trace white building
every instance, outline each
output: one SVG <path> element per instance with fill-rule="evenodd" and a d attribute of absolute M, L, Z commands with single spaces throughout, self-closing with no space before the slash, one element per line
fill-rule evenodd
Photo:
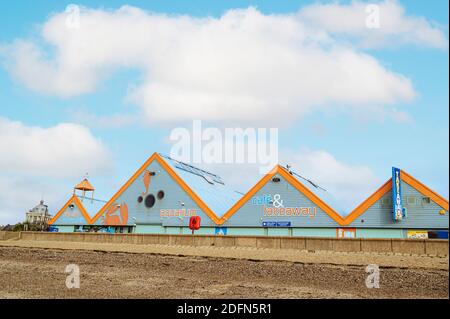
<path fill-rule="evenodd" d="M 27 213 L 26 214 L 26 221 L 31 224 L 39 224 L 46 223 L 50 220 L 52 216 L 48 213 L 48 206 L 44 204 L 44 200 L 41 200 L 39 204 L 33 208 Z"/>

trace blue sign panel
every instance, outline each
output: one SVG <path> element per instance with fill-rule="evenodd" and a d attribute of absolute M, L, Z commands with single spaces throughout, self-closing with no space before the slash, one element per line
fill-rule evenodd
<path fill-rule="evenodd" d="M 227 234 L 227 227 L 216 227 L 215 230 L 215 235 L 217 235 L 222 236 L 220 235 L 226 236 Z"/>
<path fill-rule="evenodd" d="M 396 221 L 402 220 L 404 214 L 403 211 L 402 202 L 401 181 L 401 170 L 397 168 L 393 167 L 392 170 L 392 191 L 393 215 L 393 219 Z"/>
<path fill-rule="evenodd" d="M 291 222 L 289 221 L 277 221 L 279 222 L 273 221 L 263 221 L 262 223 L 262 227 L 291 227 Z"/>
<path fill-rule="evenodd" d="M 280 222 L 277 222 L 277 227 L 291 227 L 291 222 L 289 221 L 284 221 Z"/>
<path fill-rule="evenodd" d="M 262 224 L 263 227 L 276 227 L 277 225 L 277 223 L 276 222 L 268 221 L 263 221 Z"/>

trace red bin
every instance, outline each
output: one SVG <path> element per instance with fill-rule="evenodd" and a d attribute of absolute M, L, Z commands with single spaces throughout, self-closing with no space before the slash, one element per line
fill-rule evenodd
<path fill-rule="evenodd" d="M 198 230 L 200 227 L 200 216 L 191 216 L 190 219 L 189 224 L 189 228 L 194 231 L 194 230 Z"/>

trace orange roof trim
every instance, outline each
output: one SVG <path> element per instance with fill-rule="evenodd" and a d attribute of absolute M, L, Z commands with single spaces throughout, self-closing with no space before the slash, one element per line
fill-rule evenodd
<path fill-rule="evenodd" d="M 89 215 L 84 207 L 82 203 L 76 195 L 72 195 L 72 196 L 66 203 L 57 213 L 47 224 L 51 225 L 56 222 L 56 221 L 60 216 L 69 206 L 72 203 L 77 206 L 80 211 L 82 215 L 86 220 L 88 224 L 89 224 L 93 223 Z"/>
<path fill-rule="evenodd" d="M 277 165 L 257 183 L 239 200 L 223 215 L 219 222 L 219 225 L 222 225 L 224 223 L 255 194 L 277 173 L 278 169 Z"/>
<path fill-rule="evenodd" d="M 296 189 L 315 204 L 341 226 L 346 226 L 350 224 L 387 193 L 392 189 L 392 178 L 387 181 L 377 190 L 344 218 L 294 177 L 286 169 L 279 165 L 276 166 L 257 183 L 239 200 L 220 218 L 211 210 L 208 206 L 181 178 L 174 170 L 158 153 L 154 153 L 131 177 L 112 197 L 97 213 L 91 220 L 82 203 L 76 195 L 73 195 L 61 209 L 49 222 L 50 225 L 54 223 L 69 205 L 73 203 L 79 208 L 83 216 L 89 224 L 93 224 L 106 210 L 145 170 L 152 162 L 156 160 L 174 180 L 193 200 L 214 223 L 218 225 L 222 225 L 232 216 L 278 173 L 281 176 Z M 444 209 L 448 211 L 449 207 L 449 202 L 444 198 L 407 173 L 402 170 L 401 180 L 418 190 L 422 194 L 428 197 Z M 93 188 L 86 179 L 79 186 L 85 181 Z"/>
<path fill-rule="evenodd" d="M 345 219 L 340 215 L 322 200 L 307 188 L 280 165 L 277 165 L 267 174 L 254 186 L 234 205 L 230 208 L 228 212 L 224 214 L 220 221 L 220 225 L 224 223 L 234 214 L 255 194 L 274 176 L 278 173 L 283 177 L 295 188 L 320 208 L 327 214 L 336 222 L 341 225 Z"/>
<path fill-rule="evenodd" d="M 383 184 L 379 189 L 353 210 L 350 214 L 345 217 L 344 222 L 344 226 L 351 224 L 356 218 L 362 214 L 376 202 L 384 196 L 388 192 L 392 189 L 392 178 L 391 178 Z M 423 195 L 429 198 L 444 209 L 448 211 L 449 209 L 449 202 L 444 198 L 404 171 L 401 169 L 401 180 L 414 188 L 418 191 Z"/>
<path fill-rule="evenodd" d="M 359 205 L 349 214 L 344 218 L 344 221 L 343 226 L 346 226 L 353 222 L 356 218 L 362 214 L 368 209 L 377 201 L 383 197 L 387 192 L 391 190 L 392 186 L 392 178 L 391 178 L 387 181 L 378 189 L 370 196 Z"/>
<path fill-rule="evenodd" d="M 204 212 L 214 223 L 218 224 L 220 219 L 217 216 L 201 199 L 179 176 L 165 161 L 158 153 L 154 153 L 132 176 L 113 196 L 99 211 L 92 219 L 91 224 L 95 223 L 98 218 L 103 214 L 110 205 L 114 203 L 121 194 L 137 179 L 152 162 L 156 160 L 167 172 L 175 181 L 193 200 Z"/>
<path fill-rule="evenodd" d="M 448 200 L 443 197 L 432 190 L 416 179 L 404 171 L 402 171 L 401 176 L 402 181 L 403 181 L 416 189 L 425 196 L 430 197 L 430 199 L 447 211 L 449 210 L 449 204 Z"/>

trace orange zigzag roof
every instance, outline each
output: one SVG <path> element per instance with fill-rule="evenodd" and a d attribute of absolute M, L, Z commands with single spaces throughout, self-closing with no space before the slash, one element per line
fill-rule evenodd
<path fill-rule="evenodd" d="M 392 188 L 391 179 L 387 181 L 376 191 L 344 218 L 294 177 L 282 166 L 277 165 L 256 184 L 239 200 L 220 218 L 200 198 L 165 161 L 158 153 L 154 153 L 132 176 L 113 196 L 99 211 L 95 216 L 91 219 L 77 196 L 73 195 L 63 207 L 48 223 L 53 224 L 66 208 L 73 202 L 80 210 L 82 214 L 89 224 L 93 224 L 120 195 L 142 174 L 146 167 L 156 160 L 168 173 L 175 181 L 177 184 L 183 188 L 193 200 L 205 213 L 212 221 L 218 225 L 222 225 L 233 215 L 274 176 L 278 174 L 285 178 L 292 186 L 302 193 L 341 226 L 347 226 L 363 213 Z M 413 187 L 425 196 L 429 197 L 440 206 L 448 211 L 449 201 L 444 198 L 404 171 L 402 169 L 401 180 Z"/>
<path fill-rule="evenodd" d="M 334 210 L 327 204 L 316 195 L 307 188 L 287 171 L 286 169 L 279 165 L 277 165 L 267 174 L 255 185 L 235 204 L 224 214 L 219 222 L 220 225 L 224 223 L 233 215 L 253 196 L 265 185 L 271 180 L 271 178 L 277 174 L 279 174 L 283 177 L 295 188 L 320 208 L 327 214 L 335 221 L 339 224 L 342 224 L 344 220 L 343 217 Z"/>
<path fill-rule="evenodd" d="M 358 206 L 348 215 L 345 217 L 343 226 L 347 226 L 351 223 L 362 214 L 376 202 L 384 196 L 388 192 L 392 189 L 392 178 L 390 178 L 376 191 Z M 402 169 L 400 176 L 402 181 L 408 184 L 425 196 L 430 197 L 430 199 L 447 211 L 449 210 L 449 202 L 443 197 L 435 192 L 413 177 L 404 171 Z"/>

